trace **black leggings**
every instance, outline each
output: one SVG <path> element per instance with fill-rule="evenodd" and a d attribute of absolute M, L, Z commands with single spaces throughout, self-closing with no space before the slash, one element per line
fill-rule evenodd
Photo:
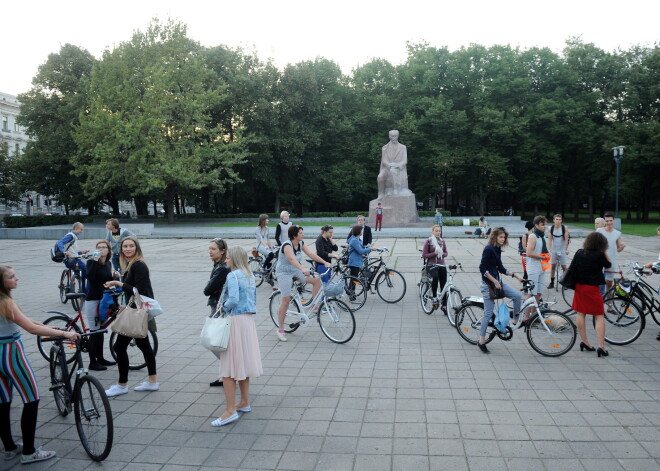
<path fill-rule="evenodd" d="M 268 254 L 265 260 L 263 265 L 265 269 L 266 269 L 270 268 L 271 262 L 274 257 L 275 253 L 273 252 L 272 252 Z"/>
<path fill-rule="evenodd" d="M 432 278 L 432 289 L 433 297 L 437 297 L 438 291 L 438 285 L 440 281 L 440 290 L 444 289 L 447 279 L 447 274 L 446 267 L 438 267 L 440 268 L 433 269 L 427 268 L 427 272 Z"/>
<path fill-rule="evenodd" d="M 128 383 L 129 360 L 127 350 L 132 338 L 118 334 L 117 339 L 114 345 L 114 350 L 116 354 L 117 362 L 119 373 L 119 383 Z M 137 338 L 135 339 L 137 347 L 142 351 L 148 370 L 148 375 L 156 375 L 156 361 L 154 353 L 149 341 L 149 337 L 148 336 L 144 338 Z"/>
<path fill-rule="evenodd" d="M 21 420 L 21 426 L 23 445 L 23 454 L 28 455 L 35 453 L 34 443 L 37 420 L 39 400 L 33 402 L 25 403 L 23 409 Z M 11 402 L 0 404 L 0 436 L 6 451 L 15 451 L 17 446 L 12 437 L 10 415 Z"/>

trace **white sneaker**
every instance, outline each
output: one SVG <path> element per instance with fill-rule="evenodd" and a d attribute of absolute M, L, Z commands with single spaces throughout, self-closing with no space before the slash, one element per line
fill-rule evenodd
<path fill-rule="evenodd" d="M 153 383 L 148 381 L 144 381 L 139 385 L 135 387 L 134 388 L 135 391 L 155 391 L 159 390 L 159 383 L 157 382 Z"/>
<path fill-rule="evenodd" d="M 109 389 L 105 391 L 108 397 L 112 397 L 121 395 L 129 393 L 128 392 L 128 386 L 121 386 L 117 384 L 113 384 Z"/>
<path fill-rule="evenodd" d="M 285 334 L 286 333 L 284 333 L 277 331 L 277 336 L 279 340 L 279 341 L 283 342 L 287 342 L 288 339 L 287 338 Z"/>

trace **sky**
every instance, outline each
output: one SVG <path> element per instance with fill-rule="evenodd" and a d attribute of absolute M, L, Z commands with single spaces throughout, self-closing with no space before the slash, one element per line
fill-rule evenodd
<path fill-rule="evenodd" d="M 537 46 L 561 52 L 567 39 L 577 37 L 609 52 L 639 44 L 650 46 L 660 42 L 660 2 L 652 0 L 555 0 L 551 2 L 531 2 L 527 0 L 503 0 L 499 2 L 483 0 L 452 1 L 434 0 L 335 0 L 331 2 L 319 0 L 243 0 L 239 2 L 223 0 L 188 2 L 165 0 L 117 0 L 110 2 L 67 0 L 61 2 L 25 0 L 4 2 L 0 9 L 0 92 L 18 94 L 27 91 L 40 65 L 67 43 L 82 47 L 99 59 L 103 51 L 130 39 L 135 30 L 145 30 L 152 18 L 173 19 L 188 25 L 188 36 L 206 46 L 223 45 L 255 50 L 261 60 L 272 59 L 280 69 L 288 64 L 323 57 L 339 64 L 345 74 L 375 58 L 385 59 L 396 65 L 406 61 L 406 42 L 416 43 L 423 42 L 435 47 L 448 47 L 451 51 L 474 43 L 487 46 L 501 44 L 524 49 Z"/>

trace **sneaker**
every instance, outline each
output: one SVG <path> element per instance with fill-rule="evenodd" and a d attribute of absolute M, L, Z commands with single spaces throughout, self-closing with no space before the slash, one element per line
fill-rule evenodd
<path fill-rule="evenodd" d="M 21 464 L 27 464 L 36 462 L 43 461 L 50 459 L 56 456 L 56 451 L 46 451 L 41 449 L 41 447 L 36 449 L 34 453 L 30 455 L 22 455 L 21 460 Z"/>
<path fill-rule="evenodd" d="M 159 390 L 159 383 L 157 382 L 153 383 L 148 381 L 144 381 L 139 385 L 135 387 L 134 388 L 135 391 L 155 391 Z"/>
<path fill-rule="evenodd" d="M 283 342 L 287 342 L 288 339 L 287 338 L 284 332 L 281 332 L 277 331 L 277 336 L 279 340 L 279 341 Z"/>
<path fill-rule="evenodd" d="M 128 392 L 128 386 L 121 386 L 117 384 L 113 384 L 109 389 L 105 391 L 108 397 L 112 397 L 121 395 L 129 393 Z"/>
<path fill-rule="evenodd" d="M 554 280 L 552 280 L 548 286 L 547 288 L 549 289 L 553 289 L 554 287 Z"/>
<path fill-rule="evenodd" d="M 435 305 L 439 304 L 439 301 L 437 297 L 433 297 L 432 299 L 432 303 Z"/>
<path fill-rule="evenodd" d="M 13 459 L 20 454 L 22 454 L 23 447 L 22 443 L 16 442 L 17 447 L 15 450 L 11 451 L 5 451 L 4 454 L 4 460 L 11 460 Z"/>

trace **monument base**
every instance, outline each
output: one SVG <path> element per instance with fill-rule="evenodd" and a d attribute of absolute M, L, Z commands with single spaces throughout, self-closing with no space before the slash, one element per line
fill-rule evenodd
<path fill-rule="evenodd" d="M 391 195 L 385 196 L 381 199 L 375 199 L 370 201 L 369 206 L 369 216 L 368 220 L 372 230 L 375 229 L 376 217 L 375 210 L 379 202 L 383 208 L 383 227 L 404 227 L 409 223 L 415 223 L 419 222 L 415 195 L 411 193 L 407 195 Z"/>

